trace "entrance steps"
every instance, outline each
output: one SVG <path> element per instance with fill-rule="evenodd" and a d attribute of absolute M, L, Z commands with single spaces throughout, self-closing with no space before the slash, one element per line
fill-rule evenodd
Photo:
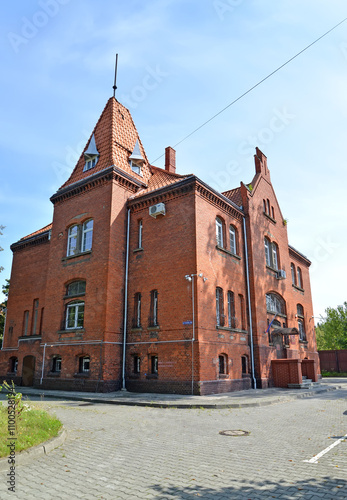
<path fill-rule="evenodd" d="M 300 384 L 288 384 L 288 388 L 295 389 L 307 389 L 319 387 L 321 386 L 321 383 L 319 382 L 312 382 L 312 380 L 311 379 L 307 379 L 307 377 L 303 376 L 302 379 L 302 383 Z"/>

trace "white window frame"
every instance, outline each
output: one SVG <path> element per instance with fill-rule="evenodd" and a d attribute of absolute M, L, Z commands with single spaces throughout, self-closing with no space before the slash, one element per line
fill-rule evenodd
<path fill-rule="evenodd" d="M 81 356 L 79 359 L 79 371 L 81 373 L 85 373 L 90 371 L 90 356 Z M 82 358 L 82 361 L 80 361 L 81 360 Z M 86 366 L 87 364 L 87 368 Z"/>
<path fill-rule="evenodd" d="M 153 325 L 156 326 L 158 325 L 158 294 L 157 290 L 154 290 L 153 293 Z"/>
<path fill-rule="evenodd" d="M 265 236 L 264 241 L 265 253 L 266 265 L 269 267 L 271 267 L 271 256 L 270 249 L 271 243 Z"/>
<path fill-rule="evenodd" d="M 84 320 L 84 309 L 85 305 L 84 301 L 80 301 L 82 302 L 74 302 L 67 305 L 66 310 L 65 328 L 68 330 L 74 329 L 78 329 L 83 328 Z M 73 326 L 69 326 L 69 310 L 75 308 L 74 317 L 74 324 Z M 80 311 L 81 308 L 83 308 L 83 324 L 79 326 L 78 325 L 78 315 Z"/>
<path fill-rule="evenodd" d="M 298 319 L 298 324 L 299 336 L 299 340 L 302 341 L 306 341 L 306 335 L 304 321 L 303 319 Z"/>
<path fill-rule="evenodd" d="M 77 255 L 75 254 L 79 253 L 78 251 L 78 225 L 76 224 L 77 225 L 70 226 L 68 230 L 68 239 L 67 252 L 67 256 Z M 72 246 L 72 242 L 76 242 L 74 246 Z M 75 228 L 75 232 L 71 232 L 74 230 Z"/>
<path fill-rule="evenodd" d="M 141 220 L 139 220 L 138 225 L 138 248 L 142 248 L 142 239 L 143 225 L 143 221 Z"/>
<path fill-rule="evenodd" d="M 52 372 L 55 373 L 60 373 L 61 371 L 61 364 L 62 360 L 61 356 L 53 356 L 52 361 Z"/>
<path fill-rule="evenodd" d="M 230 239 L 230 251 L 234 254 L 236 255 L 237 253 L 236 234 L 236 230 L 234 226 L 230 225 L 229 231 Z"/>
<path fill-rule="evenodd" d="M 133 172 L 138 174 L 138 175 L 142 176 L 141 167 L 141 165 L 132 160 L 130 160 L 130 166 Z"/>
<path fill-rule="evenodd" d="M 139 291 L 136 295 L 136 328 L 140 328 L 141 326 L 141 294 Z"/>
<path fill-rule="evenodd" d="M 291 271 L 292 283 L 295 287 L 296 285 L 296 272 L 294 263 L 291 263 Z"/>
<path fill-rule="evenodd" d="M 217 244 L 218 246 L 223 248 L 223 225 L 222 221 L 218 218 L 216 218 L 216 236 Z"/>
<path fill-rule="evenodd" d="M 277 247 L 275 243 L 273 243 L 271 244 L 272 248 L 272 265 L 273 269 L 278 270 L 278 254 Z"/>
<path fill-rule="evenodd" d="M 82 230 L 82 239 L 81 252 L 83 253 L 87 251 L 90 251 L 92 247 L 93 231 L 93 219 L 89 219 L 83 223 Z M 87 237 L 90 232 L 91 234 L 90 246 L 87 249 L 86 245 Z M 87 226 L 90 222 L 92 226 L 88 228 Z"/>
<path fill-rule="evenodd" d="M 298 266 L 297 268 L 297 285 L 299 288 L 303 288 L 302 277 L 302 273 L 300 268 Z"/>
<path fill-rule="evenodd" d="M 151 358 L 151 374 L 153 375 L 157 375 L 158 373 L 158 355 L 152 355 Z"/>
<path fill-rule="evenodd" d="M 83 171 L 83 172 L 87 171 L 95 167 L 96 164 L 98 160 L 98 155 L 97 155 L 90 157 L 86 162 Z"/>

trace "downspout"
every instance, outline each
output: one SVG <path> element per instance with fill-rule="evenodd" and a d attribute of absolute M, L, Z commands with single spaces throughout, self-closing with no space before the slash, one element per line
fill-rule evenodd
<path fill-rule="evenodd" d="M 44 346 L 43 355 L 42 370 L 40 382 L 40 385 L 42 385 L 43 378 L 44 374 L 45 358 L 45 354 L 46 346 L 47 345 L 45 342 Z"/>
<path fill-rule="evenodd" d="M 254 351 L 253 338 L 252 319 L 251 300 L 250 293 L 249 270 L 248 258 L 247 239 L 247 234 L 246 227 L 245 216 L 243 216 L 244 243 L 245 250 L 246 270 L 247 292 L 247 296 L 249 316 L 250 333 L 251 353 L 251 370 L 252 372 L 253 386 L 255 390 L 257 388 L 254 370 Z"/>
<path fill-rule="evenodd" d="M 192 378 L 191 385 L 192 383 L 191 390 L 193 396 L 194 394 L 194 351 L 195 331 L 195 310 L 194 289 L 194 276 L 192 276 L 192 328 L 193 332 L 192 339 Z"/>
<path fill-rule="evenodd" d="M 7 308 L 5 308 L 5 316 L 4 321 L 3 336 L 1 350 L 3 350 L 4 346 L 5 334 L 6 330 L 6 326 L 7 312 Z"/>
<path fill-rule="evenodd" d="M 129 244 L 130 222 L 130 209 L 128 209 L 127 223 L 126 246 L 126 264 L 125 275 L 124 298 L 124 318 L 123 341 L 123 349 L 122 372 L 122 390 L 124 391 L 126 390 L 125 383 L 125 371 L 126 349 L 126 342 L 127 320 L 127 304 L 128 282 L 128 278 L 129 256 Z"/>

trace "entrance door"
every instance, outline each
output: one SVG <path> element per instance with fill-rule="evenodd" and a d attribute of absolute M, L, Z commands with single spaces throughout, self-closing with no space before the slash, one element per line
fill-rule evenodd
<path fill-rule="evenodd" d="M 35 357 L 31 355 L 28 355 L 30 356 L 26 356 L 23 360 L 22 379 L 22 385 L 25 386 L 32 386 L 33 384 L 35 369 Z"/>
<path fill-rule="evenodd" d="M 273 346 L 275 347 L 276 351 L 276 355 L 277 359 L 282 359 L 286 358 L 285 353 L 283 338 L 283 335 L 281 334 L 273 334 Z"/>

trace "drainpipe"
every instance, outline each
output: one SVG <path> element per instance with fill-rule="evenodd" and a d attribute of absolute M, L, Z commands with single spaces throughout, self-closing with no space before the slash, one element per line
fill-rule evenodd
<path fill-rule="evenodd" d="M 5 334 L 6 330 L 6 326 L 7 312 L 7 308 L 5 308 L 5 316 L 4 321 L 3 336 L 1 350 L 3 350 L 4 346 Z"/>
<path fill-rule="evenodd" d="M 244 241 L 245 251 L 246 270 L 247 292 L 247 296 L 249 316 L 250 331 L 251 353 L 251 365 L 253 384 L 254 389 L 257 388 L 254 370 L 254 349 L 253 340 L 252 317 L 251 302 L 250 291 L 249 272 L 248 255 L 247 242 L 247 238 L 246 223 L 244 215 L 243 218 Z"/>
<path fill-rule="evenodd" d="M 128 282 L 128 278 L 129 256 L 129 244 L 130 222 L 130 209 L 128 209 L 127 224 L 126 247 L 126 263 L 125 276 L 124 299 L 124 318 L 123 341 L 123 349 L 122 372 L 122 390 L 124 391 L 126 390 L 125 383 L 125 371 L 126 349 L 126 341 L 127 319 L 127 304 Z"/>
<path fill-rule="evenodd" d="M 45 358 L 45 354 L 46 346 L 47 345 L 45 342 L 44 346 L 43 355 L 42 370 L 40 382 L 40 385 L 42 385 L 43 378 L 44 374 Z"/>

